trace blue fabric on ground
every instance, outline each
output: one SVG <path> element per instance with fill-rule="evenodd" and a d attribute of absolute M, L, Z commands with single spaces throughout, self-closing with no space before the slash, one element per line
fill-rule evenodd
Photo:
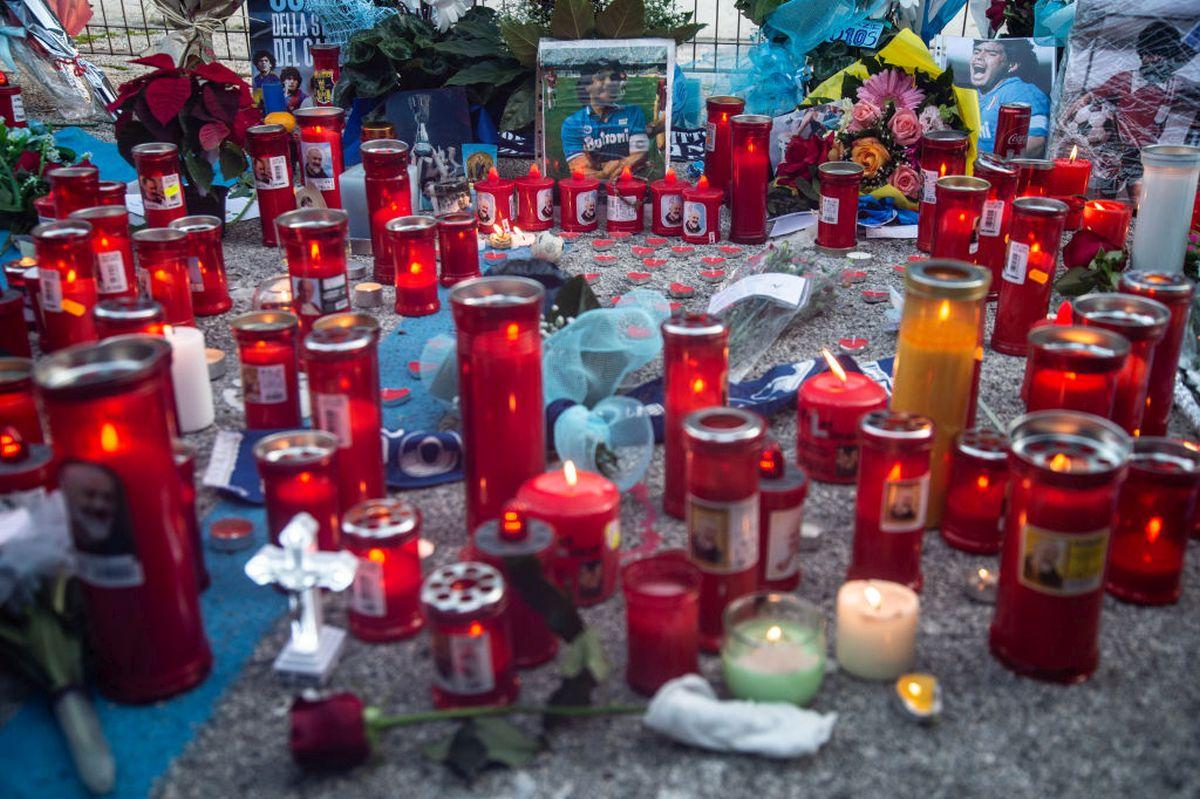
<path fill-rule="evenodd" d="M 57 144 L 75 151 L 79 155 L 91 153 L 90 162 L 99 169 L 101 179 L 119 181 L 128 183 L 136 178 L 136 171 L 120 154 L 116 144 L 98 139 L 79 127 L 66 127 L 55 132 L 54 137 Z"/>

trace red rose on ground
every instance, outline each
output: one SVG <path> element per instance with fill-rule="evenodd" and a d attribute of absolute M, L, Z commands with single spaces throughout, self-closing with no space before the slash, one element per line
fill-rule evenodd
<path fill-rule="evenodd" d="M 798 177 L 809 177 L 818 165 L 828 160 L 832 137 L 822 136 L 796 136 L 792 137 L 785 149 L 784 156 L 776 171 L 778 177 L 793 180 Z"/>
<path fill-rule="evenodd" d="M 13 172 L 22 171 L 33 174 L 37 173 L 41 164 L 41 157 L 39 153 L 26 150 L 18 157 L 13 166 Z"/>
<path fill-rule="evenodd" d="M 322 769 L 345 770 L 364 762 L 370 754 L 370 745 L 367 740 L 362 701 L 352 693 L 344 692 L 313 701 L 302 696 L 295 699 L 290 710 L 291 728 L 289 746 L 294 760 L 303 767 Z"/>
<path fill-rule="evenodd" d="M 1110 242 L 1089 229 L 1083 228 L 1076 232 L 1062 250 L 1062 260 L 1066 268 L 1087 267 L 1100 251 L 1113 252 L 1122 250 L 1123 248 Z"/>

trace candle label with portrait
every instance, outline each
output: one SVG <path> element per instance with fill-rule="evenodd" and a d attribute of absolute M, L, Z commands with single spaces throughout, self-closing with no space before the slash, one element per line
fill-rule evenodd
<path fill-rule="evenodd" d="M 1057 596 L 1073 596 L 1091 593 L 1101 589 L 1109 546 L 1109 527 L 1082 534 L 1065 534 L 1026 524 L 1022 529 L 1019 554 L 1020 572 L 1017 578 L 1021 584 L 1032 590 Z"/>
<path fill-rule="evenodd" d="M 1003 274 L 1005 280 L 1014 284 L 1023 285 L 1026 279 L 1026 273 L 1030 250 L 1029 245 L 1020 242 L 1010 241 Z"/>
<path fill-rule="evenodd" d="M 495 197 L 492 193 L 483 191 L 477 191 L 476 197 L 477 211 L 477 218 L 480 224 L 485 225 L 491 225 L 495 223 L 496 217 L 496 201 Z"/>
<path fill-rule="evenodd" d="M 350 305 L 346 289 L 346 276 L 345 273 L 323 278 L 291 276 L 293 296 L 301 300 L 301 314 L 308 316 L 316 316 L 348 310 Z"/>
<path fill-rule="evenodd" d="M 669 194 L 662 197 L 660 204 L 660 224 L 666 227 L 677 227 L 681 225 L 684 217 L 684 204 L 681 194 Z"/>
<path fill-rule="evenodd" d="M 979 236 L 995 237 L 999 235 L 1002 224 L 1005 201 L 997 199 L 985 201 L 979 224 Z"/>
<path fill-rule="evenodd" d="M 637 211 L 640 207 L 640 203 L 634 198 L 627 198 L 623 196 L 610 194 L 607 198 L 607 220 L 620 222 L 633 221 L 637 218 Z"/>
<path fill-rule="evenodd" d="M 928 204 L 936 204 L 936 185 L 939 175 L 936 170 L 922 169 L 923 187 L 921 202 Z"/>
<path fill-rule="evenodd" d="M 150 297 L 154 296 L 151 290 L 152 285 L 150 272 L 139 265 L 135 270 L 135 274 L 140 292 L 145 296 Z"/>
<path fill-rule="evenodd" d="M 61 275 L 56 269 L 39 269 L 40 297 L 40 307 L 41 311 L 62 312 L 62 300 Z"/>
<path fill-rule="evenodd" d="M 335 187 L 335 178 L 333 171 L 332 142 L 302 142 L 302 161 L 304 168 L 305 185 L 319 191 L 332 191 Z"/>
<path fill-rule="evenodd" d="M 145 176 L 140 179 L 142 188 L 143 204 L 146 209 L 153 210 L 169 210 L 183 207 L 183 196 L 179 174 L 173 173 L 156 176 Z"/>
<path fill-rule="evenodd" d="M 111 251 L 96 254 L 96 260 L 98 291 L 103 294 L 125 292 L 128 287 L 123 257 L 121 251 Z"/>
<path fill-rule="evenodd" d="M 359 557 L 352 588 L 351 603 L 354 611 L 365 616 L 382 617 L 386 614 L 386 598 L 383 588 L 383 565 L 369 558 Z"/>
<path fill-rule="evenodd" d="M 537 191 L 536 198 L 536 207 L 537 217 L 539 221 L 552 221 L 554 205 L 553 200 L 553 188 L 545 188 Z"/>
<path fill-rule="evenodd" d="M 72 460 L 61 464 L 58 477 L 74 547 L 76 574 L 84 583 L 101 588 L 130 588 L 144 584 L 144 572 L 136 551 L 132 518 L 126 501 L 127 489 L 117 474 L 105 465 L 84 461 Z"/>
<path fill-rule="evenodd" d="M 716 136 L 716 123 L 709 121 L 711 122 L 706 122 L 706 128 L 704 148 L 706 152 L 712 152 L 715 150 Z"/>
<path fill-rule="evenodd" d="M 242 363 L 241 375 L 244 401 L 251 404 L 278 404 L 288 401 L 288 396 L 285 365 L 281 364 L 263 365 L 259 366 Z"/>
<path fill-rule="evenodd" d="M 707 209 L 703 203 L 692 201 L 684 201 L 684 230 L 691 236 L 702 236 L 708 234 L 707 215 Z"/>
<path fill-rule="evenodd" d="M 590 190 L 578 193 L 575 198 L 576 220 L 578 224 L 586 225 L 590 224 L 596 220 L 596 210 L 598 190 Z"/>
<path fill-rule="evenodd" d="M 476 635 L 446 634 L 434 633 L 432 639 L 435 667 L 435 681 L 440 688 L 453 694 L 468 695 L 485 693 L 494 689 L 495 683 L 490 647 L 490 633 L 479 629 Z M 479 626 L 476 622 L 473 627 Z"/>
<path fill-rule="evenodd" d="M 313 397 L 314 427 L 332 433 L 338 440 L 339 448 L 345 448 L 350 446 L 352 442 L 352 435 L 350 417 L 350 403 L 348 395 L 315 393 Z"/>
<path fill-rule="evenodd" d="M 759 495 L 755 494 L 748 498 L 731 502 L 713 502 L 689 495 L 687 499 L 686 518 L 692 559 L 704 571 L 720 573 L 736 573 L 756 566 L 759 556 Z"/>
<path fill-rule="evenodd" d="M 924 528 L 925 524 L 930 478 L 927 473 L 915 478 L 886 479 L 883 486 L 879 528 L 881 532 L 896 533 L 905 533 Z"/>
<path fill-rule="evenodd" d="M 835 435 L 830 425 L 822 423 L 821 414 L 815 408 L 809 410 L 808 416 L 811 439 L 802 440 L 799 445 L 804 451 L 805 457 L 827 465 L 825 471 L 832 472 L 837 478 L 853 478 L 858 474 L 859 452 L 856 435 Z"/>
<path fill-rule="evenodd" d="M 781 580 L 793 576 L 799 569 L 799 554 L 803 516 L 803 505 L 772 511 L 769 516 L 768 547 L 765 575 L 767 580 Z"/>
<path fill-rule="evenodd" d="M 281 155 L 254 159 L 254 175 L 256 188 L 262 190 L 271 190 L 290 187 L 288 181 L 287 158 Z"/>

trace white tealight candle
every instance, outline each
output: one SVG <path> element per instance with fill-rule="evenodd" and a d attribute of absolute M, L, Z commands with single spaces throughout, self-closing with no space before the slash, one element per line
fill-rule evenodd
<path fill-rule="evenodd" d="M 204 429 L 214 422 L 214 412 L 212 391 L 208 370 L 203 333 L 195 327 L 167 325 L 164 329 L 164 336 L 172 348 L 171 374 L 177 411 L 181 432 L 188 433 Z"/>
<path fill-rule="evenodd" d="M 870 680 L 892 680 L 908 670 L 913 662 L 920 604 L 916 593 L 904 585 L 882 580 L 853 580 L 845 583 L 839 591 L 837 601 L 836 658 L 841 668 L 858 677 Z"/>

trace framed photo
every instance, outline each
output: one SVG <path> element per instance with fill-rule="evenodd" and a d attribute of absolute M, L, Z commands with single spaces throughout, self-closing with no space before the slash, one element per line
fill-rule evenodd
<path fill-rule="evenodd" d="M 419 188 L 418 199 L 414 212 L 448 213 L 469 207 L 470 199 L 463 166 L 462 143 L 471 141 L 472 135 L 466 92 L 461 86 L 427 90 L 393 92 L 387 99 L 384 108 L 384 116 L 395 127 L 397 139 L 410 143 L 410 163 L 416 167 Z"/>
<path fill-rule="evenodd" d="M 537 77 L 538 81 L 537 149 L 544 174 L 558 179 L 577 171 L 604 181 L 615 179 L 627 165 L 639 177 L 656 179 L 664 174 L 670 159 L 670 122 L 675 43 L 666 39 L 552 41 L 544 38 L 539 44 Z"/>
<path fill-rule="evenodd" d="M 262 109 L 264 92 L 282 92 L 282 103 L 285 111 L 292 112 L 298 108 L 312 106 L 311 97 L 314 91 L 312 58 L 309 46 L 322 40 L 320 19 L 313 11 L 294 10 L 272 0 L 248 0 L 252 99 Z"/>

